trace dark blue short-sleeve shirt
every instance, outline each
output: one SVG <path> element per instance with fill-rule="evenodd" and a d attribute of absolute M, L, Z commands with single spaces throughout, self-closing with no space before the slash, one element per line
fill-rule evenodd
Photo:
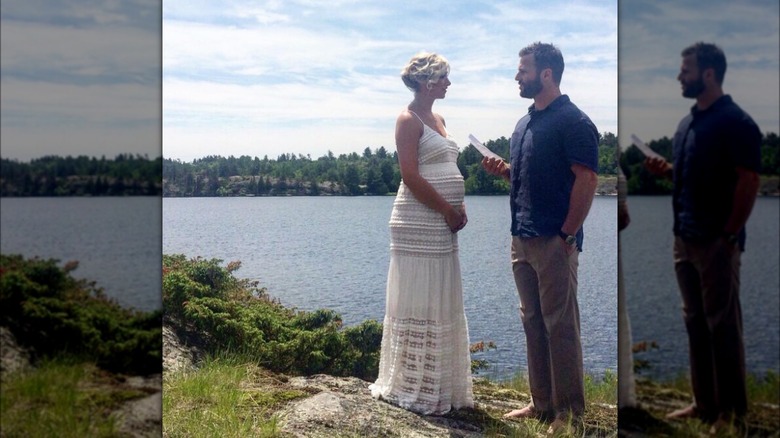
<path fill-rule="evenodd" d="M 713 241 L 721 236 L 732 210 L 737 178 L 736 168 L 740 167 L 759 172 L 761 164 L 760 149 L 762 135 L 758 127 L 749 115 L 733 102 L 729 95 L 724 95 L 705 110 L 698 110 L 694 104 L 690 113 L 679 123 L 673 143 L 674 185 L 673 199 L 674 221 L 674 234 L 687 241 L 705 243 Z M 745 232 L 743 228 L 740 232 L 740 247 L 744 250 Z"/>
<path fill-rule="evenodd" d="M 573 104 L 567 95 L 561 95 L 543 110 L 536 110 L 532 104 L 528 113 L 518 122 L 510 140 L 511 187 L 510 202 L 512 217 L 511 231 L 514 236 L 529 237 L 558 235 L 568 213 L 570 197 L 575 177 L 571 169 L 572 164 L 580 164 L 596 172 L 598 164 L 598 131 L 588 116 Z M 577 233 L 577 247 L 582 250 L 583 232 L 581 228 Z"/>

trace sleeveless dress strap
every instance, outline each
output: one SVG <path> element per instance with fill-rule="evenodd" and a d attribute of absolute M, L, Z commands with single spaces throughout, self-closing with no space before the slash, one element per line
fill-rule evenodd
<path fill-rule="evenodd" d="M 421 119 L 419 115 L 417 115 L 414 111 L 410 110 L 407 109 L 407 111 L 414 115 L 418 120 L 422 123 L 423 127 L 427 127 L 446 139 L 449 135 L 445 125 L 444 129 L 445 135 L 441 135 L 438 130 L 435 129 L 429 126 Z"/>
<path fill-rule="evenodd" d="M 424 123 L 420 117 L 413 111 L 411 110 L 406 110 L 415 116 L 419 120 L 424 124 Z"/>
<path fill-rule="evenodd" d="M 422 120 L 415 112 L 411 110 L 406 110 L 415 116 L 421 122 L 423 126 L 427 126 Z"/>

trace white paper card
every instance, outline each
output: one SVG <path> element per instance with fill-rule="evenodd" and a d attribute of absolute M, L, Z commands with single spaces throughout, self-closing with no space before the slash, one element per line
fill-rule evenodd
<path fill-rule="evenodd" d="M 631 136 L 632 142 L 646 157 L 653 158 L 659 158 L 664 160 L 666 159 L 654 151 L 635 135 L 633 133 Z"/>
<path fill-rule="evenodd" d="M 469 138 L 470 142 L 484 157 L 497 159 L 498 160 L 504 160 L 500 156 L 496 154 L 491 151 L 485 146 L 475 137 L 469 133 Z"/>

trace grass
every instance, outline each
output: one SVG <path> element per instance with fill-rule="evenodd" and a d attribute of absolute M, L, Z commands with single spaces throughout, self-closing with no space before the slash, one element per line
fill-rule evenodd
<path fill-rule="evenodd" d="M 767 404 L 780 405 L 780 376 L 777 372 L 769 371 L 762 376 L 750 375 L 747 376 L 747 387 L 748 399 L 754 403 L 763 403 Z"/>
<path fill-rule="evenodd" d="M 285 402 L 308 395 L 304 392 L 275 387 L 269 380 L 274 375 L 250 362 L 237 358 L 207 358 L 196 371 L 179 371 L 165 374 L 163 380 L 163 436 L 200 438 L 213 437 L 278 437 L 279 419 L 273 412 Z"/>
<path fill-rule="evenodd" d="M 748 374 L 746 380 L 747 397 L 750 404 L 763 404 L 780 405 L 780 375 L 776 372 L 769 370 L 764 375 Z M 689 378 L 684 372 L 669 380 L 661 380 L 656 382 L 665 387 L 683 393 L 689 394 L 693 393 Z"/>
<path fill-rule="evenodd" d="M 617 375 L 608 369 L 601 378 L 595 377 L 590 374 L 585 374 L 584 379 L 584 384 L 586 403 L 590 404 L 617 405 Z M 495 382 L 499 387 L 516 391 L 522 393 L 530 394 L 530 388 L 527 376 L 523 373 L 519 373 L 513 378 L 503 382 Z"/>
<path fill-rule="evenodd" d="M 637 393 L 640 406 L 653 416 L 652 426 L 668 432 L 657 436 L 698 437 L 708 435 L 710 425 L 694 419 L 668 421 L 663 417 L 672 410 L 690 404 L 692 400 L 690 381 L 686 374 L 681 374 L 672 379 L 655 381 L 644 378 L 637 379 Z M 748 411 L 745 421 L 746 430 L 740 431 L 735 428 L 721 432 L 717 436 L 726 437 L 756 436 L 763 437 L 780 437 L 780 379 L 775 371 L 770 371 L 762 376 L 754 375 L 747 375 Z"/>
<path fill-rule="evenodd" d="M 607 369 L 601 378 L 590 374 L 584 374 L 584 384 L 586 404 L 586 411 L 582 419 L 582 424 L 577 426 L 569 425 L 571 429 L 588 436 L 617 436 L 617 417 L 616 413 L 617 395 L 617 375 L 613 372 Z M 491 436 L 498 436 L 521 437 L 545 435 L 549 425 L 545 422 L 530 420 L 513 422 L 513 430 L 506 432 L 500 427 L 496 430 L 486 427 L 486 435 Z M 494 382 L 500 390 L 509 390 L 516 394 L 526 394 L 530 398 L 530 388 L 526 374 L 521 373 L 504 382 Z M 501 415 L 495 414 L 496 419 Z M 515 394 L 514 398 L 521 398 Z M 518 404 L 518 408 L 523 406 Z"/>
<path fill-rule="evenodd" d="M 282 420 L 277 414 L 288 402 L 313 395 L 307 391 L 294 388 L 287 384 L 287 377 L 261 368 L 246 357 L 225 355 L 205 359 L 196 370 L 165 373 L 163 380 L 163 437 L 239 437 L 243 436 L 278 437 L 283 435 L 281 431 Z M 519 407 L 528 402 L 528 380 L 523 374 L 508 381 L 498 382 L 482 379 L 475 379 L 474 390 L 477 407 L 473 409 L 463 409 L 449 413 L 446 417 L 479 427 L 487 437 L 523 437 L 544 435 L 549 427 L 548 423 L 533 420 L 519 421 L 507 421 L 502 418 L 507 404 Z M 617 384 L 614 373 L 607 371 L 603 377 L 586 376 L 585 381 L 587 408 L 583 424 L 577 429 L 580 436 L 617 436 L 616 400 Z M 342 437 L 361 436 L 360 426 L 356 424 L 353 431 L 348 427 L 332 431 Z"/>
<path fill-rule="evenodd" d="M 3 377 L 0 393 L 0 417 L 3 437 L 46 437 L 55 436 L 67 438 L 72 437 L 117 437 L 118 420 L 112 413 L 124 402 L 144 395 L 141 391 L 111 388 L 110 376 L 93 365 L 60 359 L 42 362 L 35 370 L 17 372 Z"/>

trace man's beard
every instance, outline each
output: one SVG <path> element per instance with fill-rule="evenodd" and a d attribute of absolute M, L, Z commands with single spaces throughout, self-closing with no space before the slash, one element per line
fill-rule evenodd
<path fill-rule="evenodd" d="M 543 87 L 541 82 L 538 77 L 536 79 L 527 82 L 523 82 L 523 86 L 520 92 L 520 96 L 524 98 L 533 98 L 542 91 Z"/>
<path fill-rule="evenodd" d="M 695 81 L 688 83 L 684 83 L 682 93 L 683 97 L 690 98 L 695 98 L 702 93 L 705 89 L 705 85 L 700 75 Z"/>

